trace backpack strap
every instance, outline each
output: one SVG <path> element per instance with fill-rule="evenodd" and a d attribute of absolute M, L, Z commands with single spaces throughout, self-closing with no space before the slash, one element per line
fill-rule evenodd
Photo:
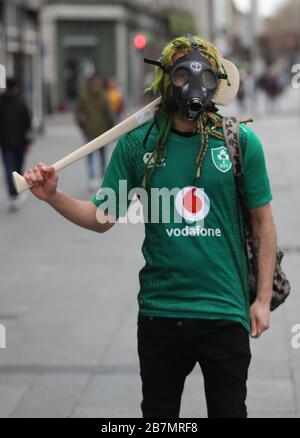
<path fill-rule="evenodd" d="M 223 118 L 223 130 L 225 141 L 233 166 L 234 173 L 236 186 L 239 200 L 242 211 L 243 220 L 246 227 L 251 228 L 250 219 L 250 213 L 245 203 L 244 184 L 244 177 L 242 164 L 243 162 L 243 155 L 240 140 L 240 121 L 236 117 Z"/>
<path fill-rule="evenodd" d="M 240 200 L 243 210 L 247 210 L 245 205 L 244 198 L 244 186 L 243 161 L 243 154 L 240 141 L 240 122 L 237 118 L 233 117 L 227 118 L 225 117 L 222 122 L 223 126 L 223 130 L 225 142 L 232 162 L 238 194 L 240 195 Z"/>
<path fill-rule="evenodd" d="M 222 122 L 223 126 L 223 131 L 226 145 L 232 162 L 235 176 L 238 177 L 242 175 L 242 170 L 243 156 L 241 147 L 240 142 L 240 123 L 238 119 L 234 117 L 227 118 L 225 117 Z"/>

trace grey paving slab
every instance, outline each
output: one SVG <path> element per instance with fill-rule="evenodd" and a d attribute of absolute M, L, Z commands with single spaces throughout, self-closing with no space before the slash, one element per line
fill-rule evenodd
<path fill-rule="evenodd" d="M 37 375 L 31 386 L 26 392 L 10 414 L 12 418 L 62 418 L 70 417 L 73 407 L 88 379 L 88 375 L 70 374 L 64 375 L 53 375 L 49 374 L 45 375 Z"/>
<path fill-rule="evenodd" d="M 199 365 L 196 365 L 192 373 L 187 377 L 183 394 L 182 399 L 181 412 L 180 414 L 181 418 L 207 418 L 207 411 L 205 397 L 204 384 L 202 375 L 200 369 Z"/>
<path fill-rule="evenodd" d="M 0 418 L 7 418 L 12 412 L 25 393 L 31 386 L 32 382 L 34 379 L 34 374 L 16 375 L 1 373 L 0 376 L 0 395 L 1 393 L 0 402 Z"/>
<path fill-rule="evenodd" d="M 111 376 L 95 376 L 90 379 L 89 384 L 81 398 L 79 404 L 78 402 L 71 416 L 77 417 L 81 417 L 121 418 L 141 418 L 140 410 L 141 394 L 141 383 L 137 372 L 133 374 L 123 374 Z"/>
<path fill-rule="evenodd" d="M 117 332 L 114 340 L 110 344 L 107 350 L 105 357 L 103 357 L 103 364 L 110 366 L 112 366 L 117 363 L 121 365 L 131 364 L 134 358 L 136 364 L 138 364 L 137 341 L 137 318 L 134 316 L 137 315 L 137 306 L 136 304 L 130 308 L 125 317 L 122 325 L 122 329 Z"/>
<path fill-rule="evenodd" d="M 249 417 L 253 416 L 252 413 L 256 414 L 263 411 L 265 414 L 276 415 L 286 415 L 292 413 L 296 415 L 294 403 L 294 393 L 292 383 L 289 379 L 269 379 L 266 377 L 263 379 L 256 379 L 254 378 L 250 379 L 248 386 L 248 403 Z"/>
<path fill-rule="evenodd" d="M 258 410 L 260 411 L 252 411 L 250 416 L 249 414 L 249 418 L 252 419 L 291 419 L 300 418 L 297 416 L 292 412 L 275 413 L 275 412 L 269 413 L 271 412 L 265 412 L 262 410 Z"/>

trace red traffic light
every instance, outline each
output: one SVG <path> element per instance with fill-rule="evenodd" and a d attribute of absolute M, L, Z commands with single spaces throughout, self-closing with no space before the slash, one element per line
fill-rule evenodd
<path fill-rule="evenodd" d="M 134 45 L 136 49 L 140 49 L 140 50 L 145 48 L 147 44 L 147 37 L 143 34 L 137 34 L 134 39 Z"/>

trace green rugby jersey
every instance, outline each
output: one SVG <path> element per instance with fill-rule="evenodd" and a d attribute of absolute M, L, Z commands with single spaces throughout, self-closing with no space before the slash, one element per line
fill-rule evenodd
<path fill-rule="evenodd" d="M 166 149 L 166 158 L 154 171 L 148 189 L 148 216 L 154 212 L 151 203 L 151 188 L 178 188 L 178 194 L 169 200 L 171 213 L 168 223 L 145 223 L 145 238 L 142 250 L 146 264 L 139 274 L 140 288 L 138 298 L 140 314 L 147 316 L 210 319 L 222 319 L 239 321 L 249 332 L 250 328 L 249 313 L 249 301 L 247 261 L 243 241 L 242 220 L 236 190 L 233 169 L 224 141 L 209 137 L 209 148 L 203 163 L 201 178 L 196 180 L 196 160 L 200 147 L 200 135 L 183 136 L 171 131 L 168 138 Z M 100 196 L 103 189 L 112 189 L 117 194 L 116 199 L 112 201 L 116 217 L 125 216 L 130 202 L 122 200 L 119 191 L 119 180 L 127 180 L 127 195 L 132 189 L 140 187 L 144 174 L 144 165 L 155 146 L 159 129 L 154 125 L 145 148 L 143 142 L 151 123 L 147 124 L 122 137 L 114 150 L 99 193 L 93 197 L 94 204 L 104 210 L 106 197 Z M 253 131 L 242 125 L 240 131 L 242 148 L 244 157 L 243 166 L 245 181 L 245 200 L 248 208 L 253 209 L 263 206 L 271 202 L 272 196 L 265 160 L 264 152 L 260 141 Z M 153 213 L 163 215 L 160 207 Z M 179 217 L 182 223 L 177 223 Z"/>

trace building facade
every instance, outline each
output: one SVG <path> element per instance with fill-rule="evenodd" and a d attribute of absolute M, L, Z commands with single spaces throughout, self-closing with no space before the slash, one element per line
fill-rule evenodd
<path fill-rule="evenodd" d="M 142 88 L 141 59 L 140 53 L 134 48 L 132 42 L 135 34 L 139 32 L 157 34 L 158 24 L 145 5 L 136 5 L 140 2 L 122 1 L 71 1 L 49 1 L 43 9 L 41 16 L 41 21 L 43 37 L 44 65 L 44 75 L 50 108 L 69 106 L 76 100 L 88 77 L 97 71 L 105 76 L 114 77 L 122 88 L 128 92 L 133 101 L 137 100 Z"/>
<path fill-rule="evenodd" d="M 14 76 L 19 80 L 22 86 L 25 98 L 31 110 L 33 117 L 33 125 L 37 128 L 42 125 L 43 117 L 42 63 L 40 27 L 39 26 L 39 12 L 43 2 L 36 0 L 10 0 L 8 1 L 0 1 L 0 63 L 5 66 L 7 76 Z"/>
<path fill-rule="evenodd" d="M 158 56 L 161 48 L 165 41 L 173 35 L 183 31 L 194 30 L 192 14 L 189 14 L 190 7 L 177 0 L 89 0 L 85 1 L 75 0 L 48 0 L 41 13 L 41 21 L 43 41 L 43 56 L 44 75 L 49 105 L 52 108 L 72 106 L 85 82 L 87 77 L 96 72 L 100 72 L 103 76 L 113 76 L 122 88 L 127 92 L 133 104 L 137 104 L 145 86 L 145 78 L 149 72 L 143 65 L 143 56 Z M 134 37 L 138 32 L 147 35 L 148 43 L 145 50 L 137 50 L 133 44 Z"/>

